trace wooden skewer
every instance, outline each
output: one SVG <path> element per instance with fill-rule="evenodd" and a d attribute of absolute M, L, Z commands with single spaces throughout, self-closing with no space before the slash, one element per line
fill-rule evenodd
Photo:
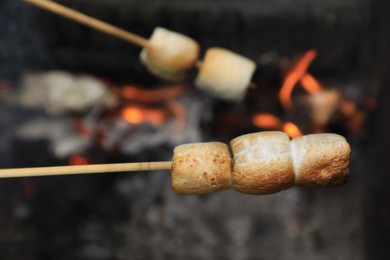
<path fill-rule="evenodd" d="M 65 17 L 106 33 L 122 39 L 142 47 L 146 47 L 149 43 L 148 39 L 142 37 L 119 28 L 104 22 L 89 16 L 74 10 L 64 6 L 48 0 L 23 0 L 26 2 L 42 8 Z"/>
<path fill-rule="evenodd" d="M 105 33 L 132 43 L 137 45 L 141 47 L 147 47 L 149 44 L 149 40 L 142 37 L 119 28 L 79 12 L 49 0 L 23 0 L 26 2 L 63 16 L 69 19 L 76 21 L 80 23 L 91 27 Z M 196 60 L 195 66 L 200 69 L 202 65 L 202 60 Z M 251 81 L 251 87 L 256 86 L 256 84 Z"/>
<path fill-rule="evenodd" d="M 163 161 L 161 162 L 144 162 L 128 163 L 106 164 L 85 165 L 77 166 L 64 166 L 44 167 L 22 168 L 0 169 L 0 178 L 32 177 L 39 176 L 47 176 L 66 175 L 85 174 L 104 173 L 121 172 L 142 171 L 165 170 L 171 170 L 172 161 Z"/>

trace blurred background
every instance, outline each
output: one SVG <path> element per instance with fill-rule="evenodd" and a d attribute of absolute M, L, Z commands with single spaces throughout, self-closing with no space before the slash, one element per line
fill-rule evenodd
<path fill-rule="evenodd" d="M 238 135 L 265 130 L 283 130 L 293 137 L 309 133 L 332 132 L 344 135 L 352 146 L 351 177 L 347 185 L 335 188 L 314 190 L 295 187 L 274 195 L 256 196 L 241 194 L 232 190 L 201 196 L 178 196 L 171 191 L 170 174 L 165 171 L 8 179 L 0 180 L 0 259 L 9 259 L 338 259 L 389 259 L 390 231 L 390 166 L 388 162 L 390 95 L 390 2 L 383 0 L 312 1 L 308 0 L 216 0 L 210 1 L 142 0 L 62 0 L 57 2 L 147 38 L 157 25 L 190 36 L 201 45 L 201 58 L 208 47 L 224 47 L 254 60 L 258 66 L 252 80 L 255 86 L 249 89 L 244 100 L 235 104 L 222 101 L 199 90 L 193 84 L 198 70 L 193 70 L 185 81 L 175 84 L 164 82 L 150 74 L 139 61 L 140 48 L 20 1 L 2 0 L 0 4 L 0 168 L 170 160 L 174 146 L 184 143 L 207 141 L 227 142 Z M 294 90 L 286 91 L 286 82 L 295 74 Z M 302 64 L 310 64 L 303 71 Z"/>

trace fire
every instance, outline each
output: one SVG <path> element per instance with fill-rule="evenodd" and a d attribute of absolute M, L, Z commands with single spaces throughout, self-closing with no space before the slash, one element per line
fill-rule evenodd
<path fill-rule="evenodd" d="M 79 155 L 71 155 L 69 158 L 69 165 L 85 165 L 90 164 L 90 163 L 89 159 L 83 156 Z"/>
<path fill-rule="evenodd" d="M 138 124 L 145 122 L 149 122 L 156 126 L 162 125 L 166 120 L 167 115 L 166 114 L 163 110 L 151 108 L 145 108 L 138 106 L 129 105 L 129 106 L 124 107 L 121 112 L 121 115 L 123 119 L 129 123 L 137 125 Z"/>
<path fill-rule="evenodd" d="M 300 81 L 305 90 L 311 93 L 316 93 L 322 88 L 315 78 L 306 72 L 311 63 L 317 55 L 317 51 L 312 49 L 305 53 L 302 57 L 288 73 L 283 84 L 279 93 L 279 99 L 283 107 L 287 109 L 291 108 L 292 104 L 291 98 L 291 94 L 296 84 Z"/>
<path fill-rule="evenodd" d="M 128 122 L 134 124 L 138 124 L 142 122 L 143 120 L 143 115 L 142 110 L 136 107 L 126 107 L 122 112 L 122 117 Z"/>
<path fill-rule="evenodd" d="M 181 84 L 177 84 L 172 86 L 161 89 L 153 90 L 145 90 L 135 86 L 131 85 L 121 88 L 121 96 L 125 98 L 130 100 L 134 100 L 138 102 L 147 103 L 151 103 L 169 100 L 177 97 L 181 95 L 185 90 L 185 86 Z"/>
<path fill-rule="evenodd" d="M 176 119 L 181 121 L 177 123 L 179 129 L 184 129 L 186 113 L 185 108 L 180 104 L 173 100 L 183 94 L 186 88 L 185 84 L 177 84 L 160 89 L 146 90 L 134 85 L 127 85 L 115 90 L 121 97 L 129 101 L 134 101 L 144 105 L 126 105 L 121 111 L 121 117 L 130 124 L 138 125 L 144 122 L 149 122 L 155 126 L 159 126 L 165 123 L 169 115 L 174 115 Z M 158 104 L 159 108 L 155 108 L 156 104 Z"/>
<path fill-rule="evenodd" d="M 322 88 L 320 83 L 309 73 L 307 71 L 312 62 L 317 55 L 317 50 L 311 49 L 306 52 L 296 63 L 288 73 L 287 73 L 279 94 L 279 98 L 280 102 L 285 109 L 290 109 L 292 105 L 291 95 L 294 88 L 298 83 L 310 94 L 315 94 L 320 92 Z M 283 121 L 274 115 L 266 113 L 260 113 L 252 116 L 252 122 L 256 127 L 264 129 L 269 129 L 283 131 L 286 133 L 292 138 L 303 135 L 298 126 L 291 122 L 287 121 Z"/>
<path fill-rule="evenodd" d="M 291 122 L 284 122 L 280 119 L 274 115 L 267 113 L 261 113 L 254 115 L 252 118 L 252 122 L 256 127 L 264 129 L 283 131 L 289 135 L 289 137 L 293 138 L 302 135 L 302 133 L 298 126 Z"/>
<path fill-rule="evenodd" d="M 300 130 L 294 123 L 290 122 L 286 122 L 283 126 L 283 131 L 289 135 L 289 137 L 294 138 L 302 135 L 302 132 Z"/>
<path fill-rule="evenodd" d="M 266 129 L 280 129 L 282 124 L 281 120 L 277 117 L 271 114 L 267 113 L 261 113 L 254 115 L 252 118 L 252 122 L 256 127 Z"/>
<path fill-rule="evenodd" d="M 302 86 L 308 93 L 313 94 L 317 93 L 321 90 L 321 86 L 320 84 L 311 74 L 307 73 L 306 73 L 301 79 L 300 81 Z"/>

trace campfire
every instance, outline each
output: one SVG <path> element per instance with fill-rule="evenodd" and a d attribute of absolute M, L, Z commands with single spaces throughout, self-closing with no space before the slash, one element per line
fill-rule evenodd
<path fill-rule="evenodd" d="M 387 205 L 377 205 L 370 197 L 387 198 L 370 182 L 383 182 L 375 173 L 382 170 L 371 166 L 375 160 L 368 157 L 383 158 L 380 147 L 370 134 L 370 127 L 379 129 L 378 141 L 387 128 L 380 128 L 370 117 L 385 109 L 379 86 L 380 78 L 371 79 L 371 74 L 382 75 L 387 69 L 378 58 L 387 56 L 380 51 L 374 56 L 373 36 L 386 43 L 386 30 L 365 31 L 383 22 L 372 12 L 370 0 L 339 2 L 324 0 L 321 4 L 306 0 L 292 3 L 284 1 L 202 2 L 191 1 L 179 5 L 177 1 L 160 2 L 120 1 L 16 1 L 6 0 L 1 6 L 5 9 L 0 52 L 7 65 L 0 69 L 1 164 L 2 168 L 26 168 L 24 178 L 2 179 L 0 189 L 4 214 L 0 214 L 0 248 L 5 259 L 27 259 L 33 255 L 39 258 L 91 259 L 165 258 L 244 259 L 329 258 L 358 259 L 373 252 L 384 252 L 365 240 L 382 239 L 381 231 L 372 230 L 374 215 L 378 214 L 378 224 L 387 221 Z M 92 29 L 30 5 L 25 2 L 54 2 L 102 21 Z M 344 136 L 352 147 L 349 183 L 341 187 L 317 190 L 309 188 L 336 186 L 345 183 L 348 148 L 337 136 L 310 137 L 332 132 Z M 57 174 L 77 174 L 73 176 L 32 177 L 31 167 L 49 167 L 58 167 Z M 317 157 L 304 157 L 306 140 L 312 147 L 323 147 Z M 323 159 L 341 162 L 336 169 L 316 168 Z M 175 54 L 187 50 L 186 62 L 166 63 Z M 245 172 L 264 169 L 268 174 L 256 175 L 256 182 L 246 179 Z M 68 169 L 81 169 L 108 174 L 79 175 Z M 265 130 L 285 132 L 266 137 L 262 135 Z M 115 174 L 124 164 L 130 173 Z M 279 141 L 277 146 L 267 145 L 270 139 Z M 321 179 L 311 179 L 311 172 L 317 172 Z M 285 154 L 292 155 L 294 162 L 286 161 Z M 313 168 L 298 167 L 296 161 Z M 324 140 L 331 140 L 332 145 L 324 146 Z M 283 178 L 275 177 L 283 169 Z M 257 159 L 245 163 L 247 157 Z M 95 168 L 98 163 L 107 168 Z M 245 194 L 260 194 L 265 196 L 250 196 Z M 177 49 L 168 48 L 177 43 Z M 218 157 L 210 151 L 218 151 Z"/>
<path fill-rule="evenodd" d="M 138 153 L 140 149 L 145 149 L 158 145 L 175 145 L 185 142 L 200 141 L 199 121 L 201 120 L 201 100 L 195 96 L 186 84 L 181 84 L 161 86 L 153 90 L 134 85 L 125 84 L 120 86 L 98 78 L 89 77 L 90 82 L 85 81 L 86 76 L 77 76 L 64 72 L 46 72 L 46 73 L 26 74 L 19 101 L 22 107 L 37 109 L 44 109 L 51 118 L 32 120 L 21 125 L 19 134 L 20 138 L 40 138 L 45 135 L 49 137 L 54 154 L 59 158 L 68 157 L 71 164 L 99 163 L 93 160 L 94 155 L 87 154 L 97 150 L 101 150 L 107 153 L 116 152 L 129 155 Z M 63 126 L 60 133 L 53 134 L 48 126 L 53 119 Z M 77 89 L 77 96 L 73 101 L 66 99 L 56 98 Z M 60 92 L 58 83 L 62 80 L 70 83 L 62 85 L 62 92 Z M 89 88 L 93 82 L 95 87 Z M 86 104 L 81 107 L 79 103 Z M 84 92 L 80 92 L 83 87 Z"/>
<path fill-rule="evenodd" d="M 352 100 L 348 98 L 347 93 L 343 93 L 342 88 L 332 87 L 326 87 L 317 80 L 313 75 L 308 72 L 311 64 L 318 55 L 316 50 L 311 49 L 306 52 L 292 64 L 285 74 L 282 85 L 278 94 L 279 101 L 283 110 L 283 116 L 259 112 L 252 117 L 252 121 L 255 126 L 260 129 L 280 130 L 288 133 L 290 137 L 294 137 L 309 133 L 319 133 L 329 131 L 330 125 L 336 122 L 340 128 L 345 128 L 348 132 L 360 135 L 363 133 L 365 112 L 376 107 L 360 107 Z M 288 118 L 294 122 L 282 120 L 282 118 Z M 299 87 L 304 91 L 293 91 Z M 376 103 L 367 97 L 366 101 Z"/>
<path fill-rule="evenodd" d="M 136 154 L 141 150 L 157 145 L 167 144 L 173 147 L 184 142 L 200 141 L 201 106 L 206 104 L 200 99 L 196 100 L 195 95 L 204 96 L 208 93 L 195 92 L 188 83 L 160 86 L 152 90 L 135 84 L 116 84 L 110 81 L 91 77 L 71 75 L 65 72 L 48 72 L 40 74 L 26 75 L 20 101 L 23 106 L 46 108 L 47 113 L 62 121 L 66 117 L 68 131 L 51 139 L 53 150 L 59 158 L 68 158 L 69 164 L 78 165 L 97 163 L 94 153 L 97 149 L 107 153 Z M 309 50 L 292 62 L 285 73 L 281 67 L 283 82 L 275 100 L 278 100 L 282 109 L 274 113 L 268 113 L 273 107 L 266 108 L 262 111 L 255 111 L 248 105 L 244 118 L 252 113 L 250 121 L 255 129 L 271 131 L 275 130 L 287 133 L 291 139 L 306 134 L 327 132 L 334 122 L 351 133 L 361 134 L 365 111 L 348 98 L 341 88 L 326 87 L 309 72 L 311 64 L 318 55 L 316 50 Z M 20 137 L 35 135 L 27 132 L 34 130 L 34 121 L 21 126 Z M 63 102 L 60 98 L 64 93 L 70 93 L 77 88 L 78 95 L 74 104 L 67 100 Z M 39 91 L 40 101 L 36 100 L 35 93 L 40 82 L 43 90 Z M 243 114 L 232 111 L 229 116 L 239 118 Z M 64 84 L 60 93 L 58 84 L 62 81 L 71 83 Z M 231 125 L 229 131 L 237 131 L 236 126 Z M 216 100 L 212 97 L 207 97 L 209 101 Z M 264 95 L 259 90 L 256 95 Z"/>

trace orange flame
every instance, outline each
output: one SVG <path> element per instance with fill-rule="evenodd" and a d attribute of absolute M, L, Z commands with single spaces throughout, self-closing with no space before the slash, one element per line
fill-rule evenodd
<path fill-rule="evenodd" d="M 306 79 L 304 79 L 305 85 L 309 81 L 313 82 L 314 77 L 307 76 L 307 70 L 313 60 L 317 55 L 317 51 L 312 49 L 305 53 L 302 57 L 288 73 L 283 84 L 279 93 L 279 99 L 283 107 L 287 108 L 291 108 L 292 104 L 291 98 L 291 94 L 293 90 L 295 85 L 306 75 Z"/>
<path fill-rule="evenodd" d="M 132 124 L 139 124 L 143 122 L 149 122 L 156 126 L 161 125 L 166 121 L 166 117 L 167 117 L 166 113 L 162 110 L 150 108 L 145 108 L 137 106 L 126 106 L 121 112 L 122 118 L 126 121 Z"/>
<path fill-rule="evenodd" d="M 141 110 L 137 107 L 126 107 L 122 112 L 122 117 L 128 122 L 134 124 L 138 124 L 142 122 L 143 120 L 143 114 Z"/>
<path fill-rule="evenodd" d="M 302 86 L 308 93 L 313 94 L 318 93 L 321 89 L 322 88 L 320 84 L 311 74 L 307 73 L 301 78 L 300 83 L 301 81 Z"/>
<path fill-rule="evenodd" d="M 252 118 L 252 122 L 256 127 L 266 129 L 280 129 L 282 124 L 281 120 L 277 117 L 271 114 L 267 113 L 261 113 L 254 115 Z"/>
<path fill-rule="evenodd" d="M 256 127 L 264 129 L 270 129 L 274 130 L 283 131 L 288 134 L 290 138 L 295 138 L 293 137 L 301 136 L 302 134 L 301 130 L 295 124 L 291 122 L 283 122 L 282 120 L 275 116 L 271 114 L 267 113 L 261 113 L 254 115 L 252 118 L 252 122 Z"/>
<path fill-rule="evenodd" d="M 283 126 L 283 131 L 288 134 L 290 138 L 294 138 L 302 135 L 302 132 L 300 130 L 294 123 L 290 122 L 286 122 Z"/>
<path fill-rule="evenodd" d="M 153 90 L 145 90 L 135 86 L 126 86 L 121 89 L 121 95 L 126 98 L 130 100 L 135 100 L 139 102 L 148 103 L 163 101 L 175 98 L 183 93 L 185 89 L 185 86 L 181 84 L 177 84 L 163 89 Z"/>

